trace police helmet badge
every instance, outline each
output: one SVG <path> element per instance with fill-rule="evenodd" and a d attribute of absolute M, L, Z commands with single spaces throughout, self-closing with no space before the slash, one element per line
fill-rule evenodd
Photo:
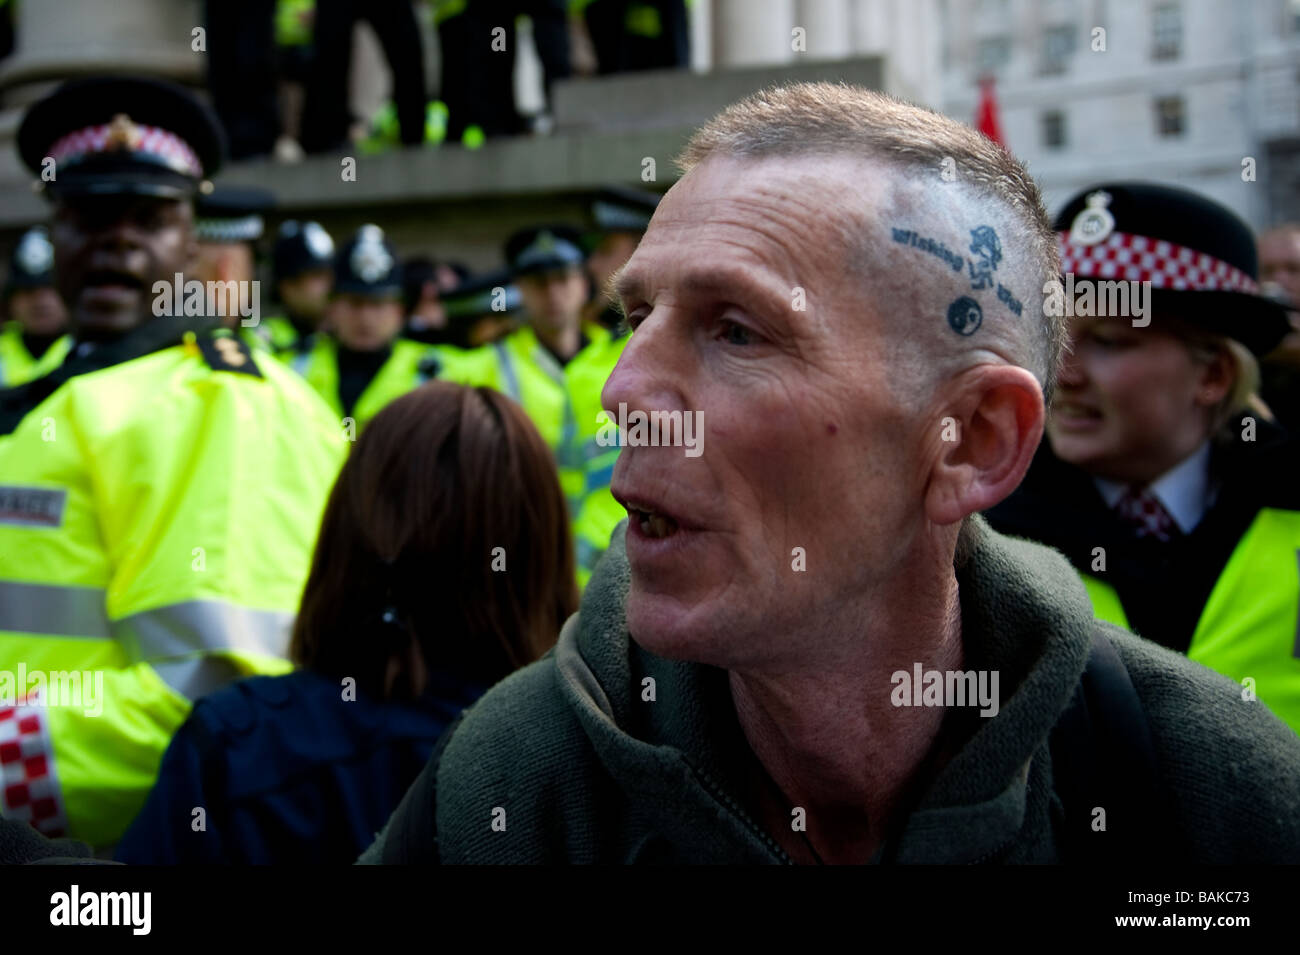
<path fill-rule="evenodd" d="M 327 259 L 332 256 L 334 249 L 334 243 L 330 236 L 318 222 L 310 221 L 301 226 L 303 239 L 310 253 L 317 259 Z"/>
<path fill-rule="evenodd" d="M 31 230 L 23 236 L 15 253 L 16 263 L 29 275 L 38 275 L 51 270 L 53 265 L 54 251 L 50 241 L 41 230 Z"/>
<path fill-rule="evenodd" d="M 123 149 L 134 151 L 139 147 L 143 138 L 143 133 L 137 125 L 124 113 L 115 114 L 108 127 L 105 142 L 105 147 L 110 150 Z"/>
<path fill-rule="evenodd" d="M 1099 190 L 1086 196 L 1086 208 L 1079 212 L 1072 222 L 1069 238 L 1070 242 L 1079 245 L 1088 246 L 1096 244 L 1106 239 L 1115 229 L 1115 219 L 1107 208 L 1112 198 L 1108 193 Z"/>
<path fill-rule="evenodd" d="M 375 284 L 393 268 L 393 260 L 383 244 L 383 231 L 376 226 L 368 225 L 362 227 L 358 234 L 357 241 L 350 260 L 352 271 L 367 284 Z"/>

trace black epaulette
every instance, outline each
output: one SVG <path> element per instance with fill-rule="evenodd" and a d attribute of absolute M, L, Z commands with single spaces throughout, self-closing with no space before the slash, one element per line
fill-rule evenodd
<path fill-rule="evenodd" d="M 255 361 L 250 348 L 241 338 L 223 329 L 198 335 L 196 342 L 203 357 L 214 370 L 245 374 L 259 378 L 263 376 Z"/>

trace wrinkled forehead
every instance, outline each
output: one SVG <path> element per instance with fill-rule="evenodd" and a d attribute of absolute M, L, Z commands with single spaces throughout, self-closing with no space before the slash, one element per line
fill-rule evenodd
<path fill-rule="evenodd" d="M 736 265 L 763 269 L 782 282 L 820 282 L 824 288 L 845 278 L 845 265 L 853 261 L 861 244 L 883 220 L 885 210 L 893 205 L 893 175 L 878 163 L 850 156 L 810 154 L 787 157 L 712 157 L 690 170 L 662 199 L 636 252 L 620 277 L 619 289 L 655 278 L 668 278 L 664 270 Z"/>

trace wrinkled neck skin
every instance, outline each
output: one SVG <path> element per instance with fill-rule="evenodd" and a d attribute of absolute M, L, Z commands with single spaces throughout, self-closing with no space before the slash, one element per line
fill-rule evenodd
<path fill-rule="evenodd" d="M 944 560 L 941 546 L 914 561 L 853 608 L 788 637 L 800 646 L 804 667 L 780 672 L 730 672 L 730 684 L 737 717 L 753 751 L 789 804 L 779 807 L 772 801 L 766 814 L 769 831 L 797 858 L 809 856 L 802 835 L 792 830 L 792 807 L 805 809 L 807 838 L 823 862 L 867 863 L 886 838 L 912 783 L 934 747 L 947 711 L 943 706 L 895 706 L 891 701 L 891 674 L 901 670 L 911 675 L 916 662 L 926 670 L 962 670 L 961 614 L 951 546 Z"/>

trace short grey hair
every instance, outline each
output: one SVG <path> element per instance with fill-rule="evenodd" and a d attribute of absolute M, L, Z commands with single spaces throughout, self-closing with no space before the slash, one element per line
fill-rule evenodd
<path fill-rule="evenodd" d="M 878 159 L 906 172 L 934 176 L 945 163 L 954 162 L 960 170 L 961 187 L 1004 208 L 1027 255 L 1035 287 L 1025 306 L 1029 318 L 1025 363 L 1038 378 L 1048 402 L 1054 387 L 1066 335 L 1065 317 L 1046 315 L 1042 306 L 1044 285 L 1059 278 L 1060 262 L 1057 239 L 1043 204 L 1041 192 L 1022 164 L 1004 149 L 974 129 L 931 110 L 873 91 L 841 83 L 818 82 L 778 86 L 757 92 L 725 109 L 693 134 L 677 162 L 684 174 L 713 156 L 772 158 L 802 155 L 845 155 Z"/>

